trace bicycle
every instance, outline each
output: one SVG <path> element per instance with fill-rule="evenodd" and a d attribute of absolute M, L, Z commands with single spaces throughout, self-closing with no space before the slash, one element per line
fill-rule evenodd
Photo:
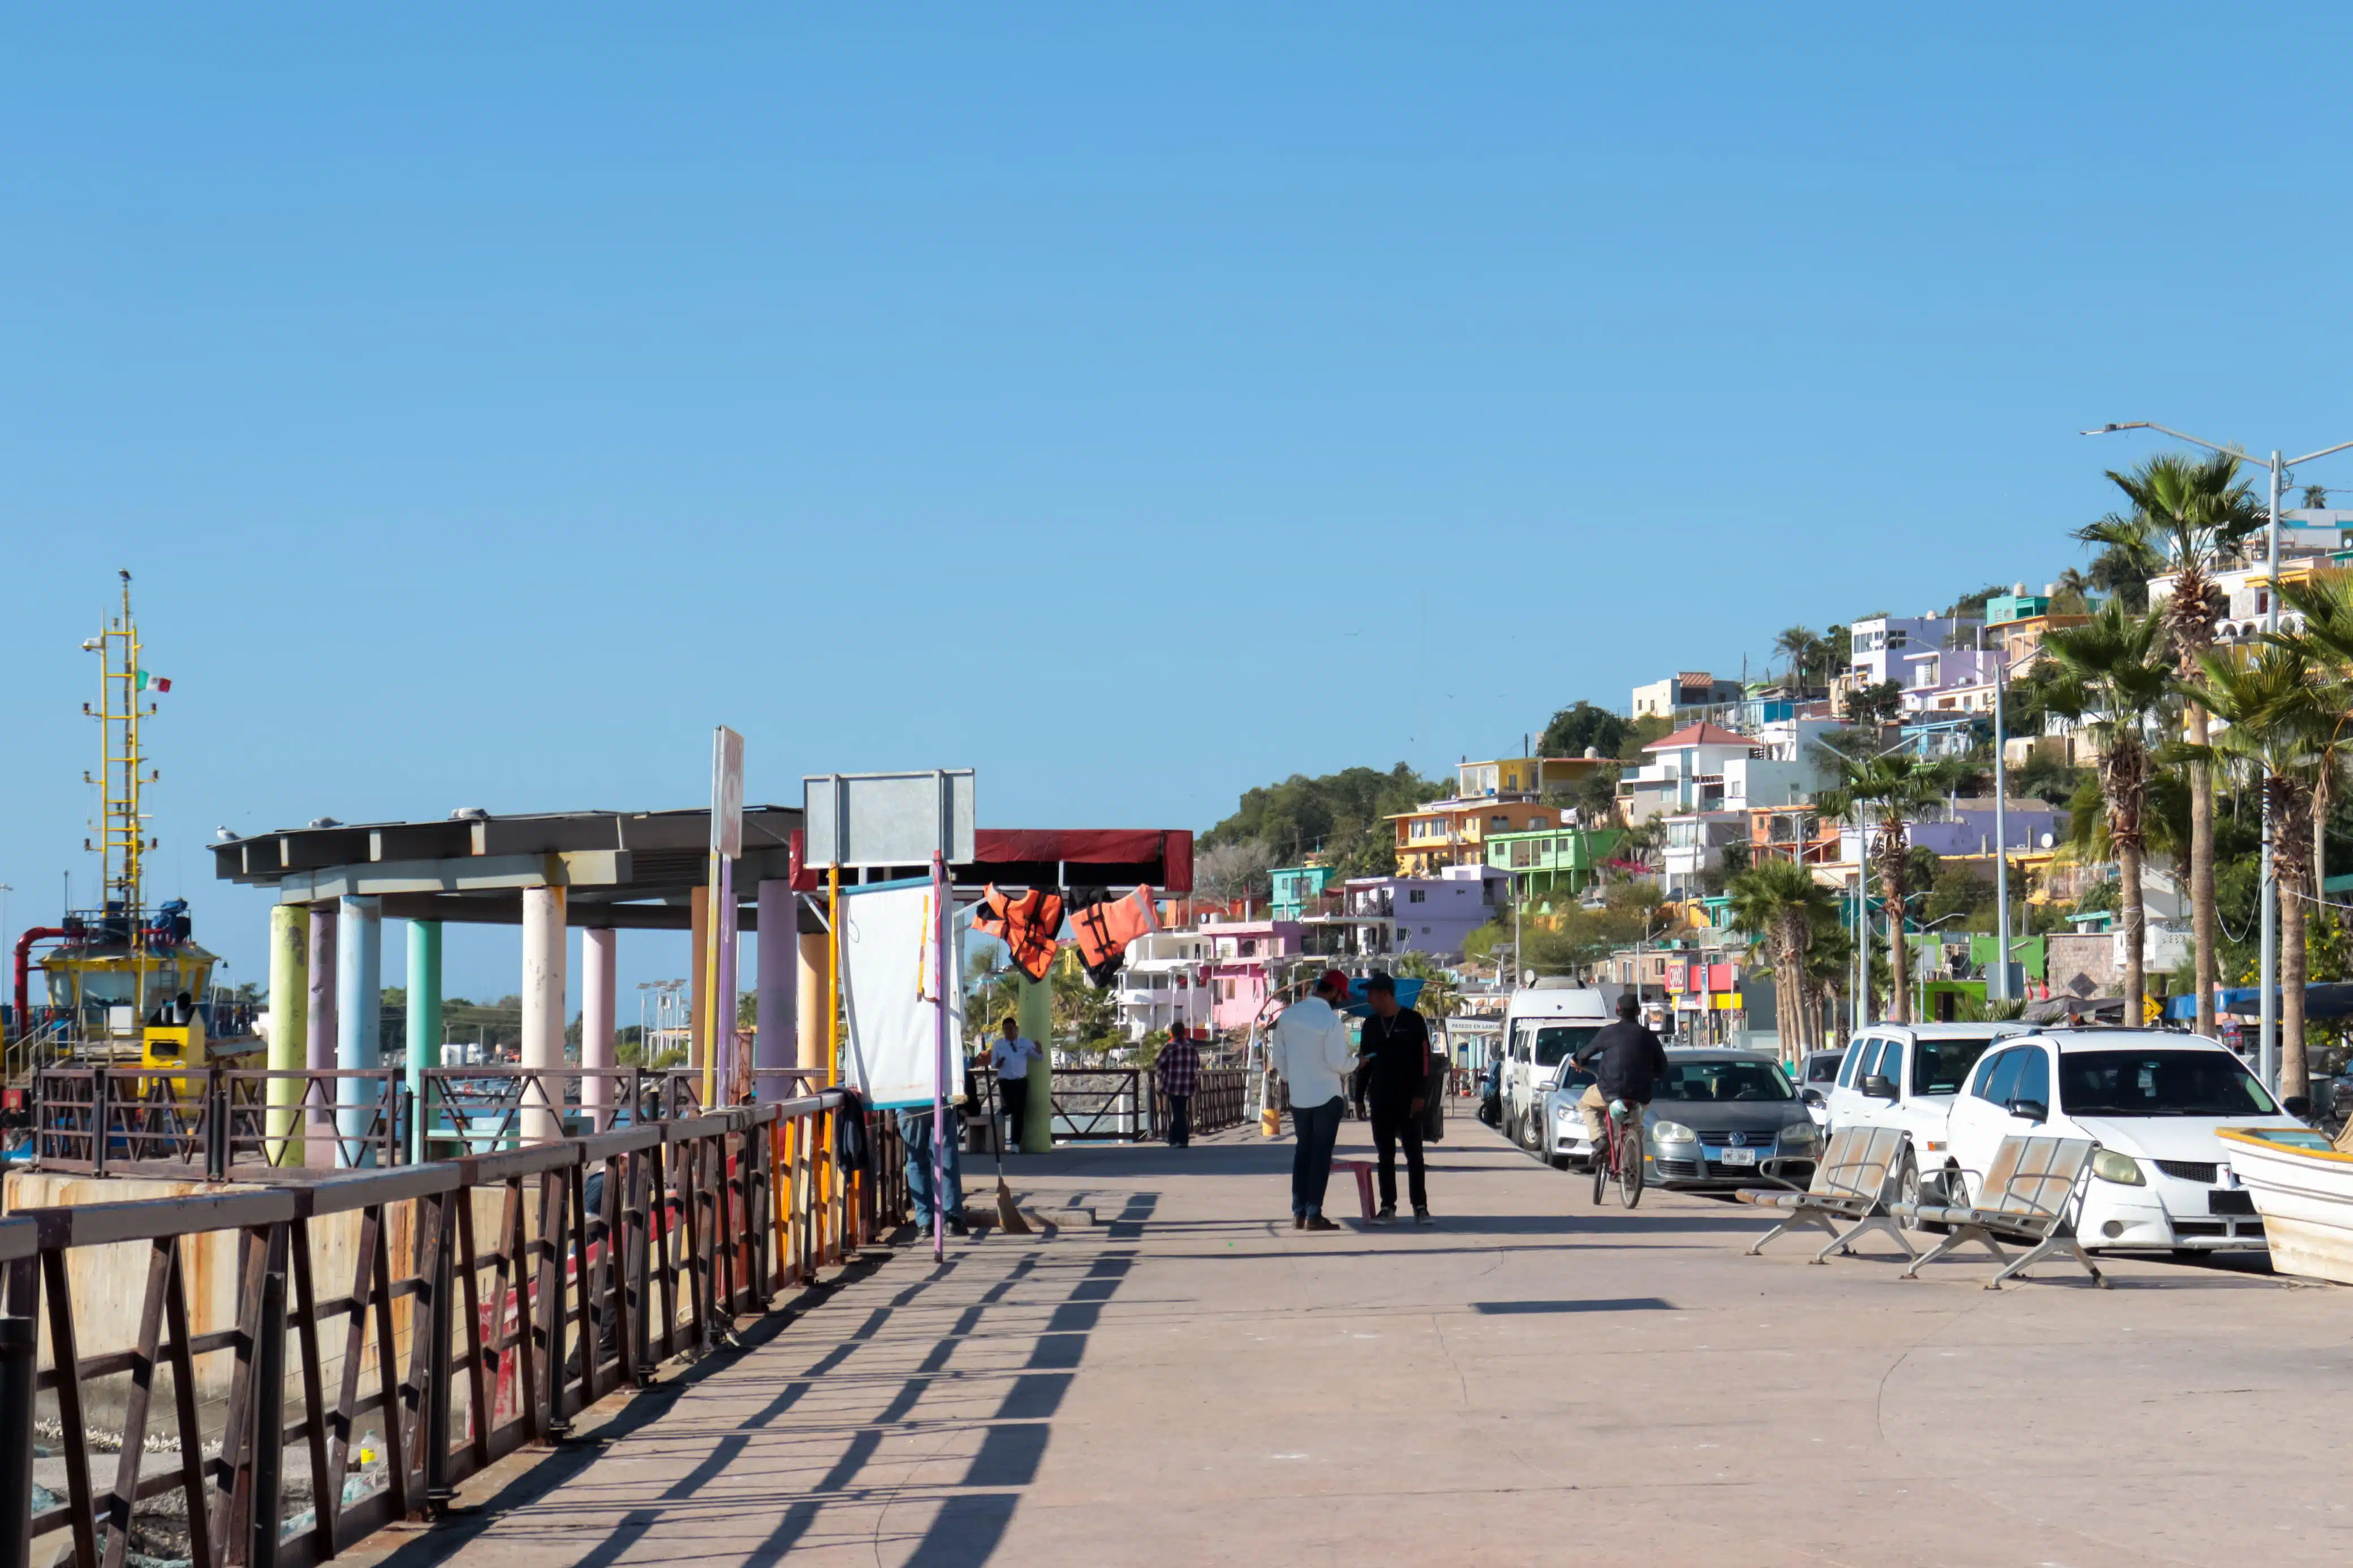
<path fill-rule="evenodd" d="M 1600 1205 L 1613 1178 L 1617 1184 L 1623 1206 L 1630 1210 L 1638 1205 L 1644 1183 L 1642 1130 L 1639 1112 L 1621 1100 L 1612 1100 L 1605 1112 L 1605 1135 L 1592 1153 L 1593 1203 Z"/>

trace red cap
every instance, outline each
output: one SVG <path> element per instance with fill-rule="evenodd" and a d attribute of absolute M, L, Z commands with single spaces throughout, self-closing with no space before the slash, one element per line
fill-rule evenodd
<path fill-rule="evenodd" d="M 1348 994 L 1352 978 L 1345 973 L 1335 969 L 1326 971 L 1317 983 L 1317 990 L 1327 986 L 1336 988 L 1344 997 Z"/>

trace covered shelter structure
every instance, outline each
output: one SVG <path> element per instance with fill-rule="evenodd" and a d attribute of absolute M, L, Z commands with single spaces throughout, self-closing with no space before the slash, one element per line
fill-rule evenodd
<path fill-rule="evenodd" d="M 346 824 L 332 820 L 217 842 L 212 848 L 219 879 L 272 890 L 269 1060 L 274 1070 L 375 1070 L 382 1067 L 381 954 L 385 919 L 408 921 L 406 1074 L 413 1095 L 439 1048 L 441 931 L 449 921 L 522 927 L 522 1063 L 527 1072 L 565 1069 L 567 928 L 583 930 L 581 1071 L 610 1073 L 615 1064 L 617 942 L 622 931 L 684 931 L 693 939 L 691 1063 L 702 1068 L 712 1045 L 703 1037 L 712 814 L 699 808 L 657 812 L 585 811 L 505 816 L 467 810 L 433 821 Z M 758 1020 L 749 1086 L 758 1100 L 784 1098 L 805 1072 L 831 1076 L 822 1010 L 828 921 L 818 877 L 802 867 L 800 806 L 745 805 L 742 853 L 732 871 L 738 925 L 755 938 Z M 976 896 L 983 888 L 1190 891 L 1193 837 L 1187 829 L 977 829 L 973 861 L 950 868 L 957 891 Z M 844 879 L 872 883 L 928 872 L 928 868 L 865 867 Z M 594 1078 L 583 1077 L 583 1110 L 602 1116 L 611 1107 Z M 543 1110 L 528 1134 L 555 1136 L 554 1112 Z"/>

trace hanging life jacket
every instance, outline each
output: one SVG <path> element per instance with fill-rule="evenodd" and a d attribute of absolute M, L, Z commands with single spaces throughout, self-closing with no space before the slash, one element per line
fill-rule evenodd
<path fill-rule="evenodd" d="M 1010 898 L 989 884 L 973 915 L 972 927 L 1006 943 L 1013 967 L 1034 984 L 1045 980 L 1055 954 L 1064 910 L 1062 897 L 1050 890 L 1036 889 Z"/>
<path fill-rule="evenodd" d="M 1151 888 L 1142 885 L 1127 896 L 1093 904 L 1071 915 L 1072 931 L 1090 979 L 1099 987 L 1108 985 L 1124 964 L 1125 947 L 1136 938 L 1160 930 Z"/>

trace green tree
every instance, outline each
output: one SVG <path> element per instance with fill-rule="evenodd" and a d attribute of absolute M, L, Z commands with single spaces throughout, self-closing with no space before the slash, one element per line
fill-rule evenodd
<path fill-rule="evenodd" d="M 1626 721 L 1614 712 L 1582 700 L 1556 712 L 1537 742 L 1536 752 L 1540 757 L 1583 757 L 1589 746 L 1605 758 L 1617 757 L 1629 728 Z"/>
<path fill-rule="evenodd" d="M 1868 727 L 1893 722 L 1901 715 L 1903 689 L 1899 681 L 1890 679 L 1880 682 L 1862 687 L 1849 696 L 1847 703 L 1847 720 L 1852 724 Z"/>
<path fill-rule="evenodd" d="M 2106 472 L 2126 500 L 2126 507 L 2077 531 L 2077 539 L 2117 552 L 2145 579 L 2170 569 L 2174 574 L 2172 593 L 2162 611 L 2178 678 L 2193 684 L 2228 602 L 2213 575 L 2267 520 L 2267 510 L 2237 475 L 2241 459 L 2232 453 L 2201 457 L 2160 453 L 2129 473 Z M 2213 1010 L 2216 908 L 2212 776 L 2204 752 L 2211 735 L 2205 707 L 2192 700 L 2187 714 L 2191 772 L 2190 901 L 2198 965 L 2196 1030 L 2211 1038 L 2217 1034 Z"/>
<path fill-rule="evenodd" d="M 1398 955 L 1392 966 L 1392 973 L 1399 978 L 1419 978 L 1424 984 L 1416 1007 L 1426 1018 L 1438 1019 L 1451 1016 L 1457 1005 L 1452 975 L 1428 953 L 1412 950 Z"/>
<path fill-rule="evenodd" d="M 1850 817 L 1863 825 L 1889 915 L 1890 1020 L 1899 1023 L 1910 1022 L 1905 946 L 1902 935 L 1912 870 L 1908 852 L 1908 824 L 1944 800 L 1954 773 L 1948 766 L 1901 753 L 1858 758 L 1825 746 L 1819 754 L 1834 769 L 1839 783 L 1816 795 L 1817 810 L 1831 816 Z"/>
<path fill-rule="evenodd" d="M 1794 1059 L 1817 1043 L 1813 1025 L 1819 1010 L 1810 1005 L 1811 985 L 1806 960 L 1825 915 L 1835 922 L 1835 902 L 1831 893 L 1799 863 L 1775 858 L 1749 867 L 1734 878 L 1728 888 L 1734 925 L 1766 942 L 1776 978 L 1777 1028 L 1785 1059 Z"/>
<path fill-rule="evenodd" d="M 1346 876 L 1388 874 L 1395 869 L 1395 833 L 1387 817 L 1451 794 L 1451 786 L 1419 776 L 1402 762 L 1386 773 L 1364 766 L 1316 777 L 1296 774 L 1280 783 L 1245 791 L 1235 812 L 1199 837 L 1200 850 L 1256 840 L 1284 864 L 1298 864 L 1305 854 L 1321 849 L 1336 870 Z"/>
<path fill-rule="evenodd" d="M 2183 684 L 2183 695 L 2223 721 L 2226 727 L 2212 745 L 2212 756 L 2238 760 L 2259 777 L 2273 824 L 2274 869 L 2279 886 L 2280 1087 L 2283 1097 L 2309 1095 L 2304 994 L 2307 978 L 2306 917 L 2310 900 L 2317 891 L 2310 874 L 2311 816 L 2319 748 L 2341 721 L 2347 696 L 2340 689 L 2323 693 L 2302 650 L 2291 643 L 2263 647 L 2250 662 L 2242 663 L 2228 652 L 2210 650 L 2200 659 L 2201 680 Z"/>
<path fill-rule="evenodd" d="M 2134 615 L 2112 602 L 2088 623 L 2051 632 L 2042 646 L 2060 678 L 2051 685 L 2053 710 L 2081 722 L 2100 751 L 2097 772 L 2109 838 L 2119 864 L 2122 925 L 2126 950 L 2125 994 L 2127 1022 L 2139 1024 L 2146 990 L 2142 875 L 2152 759 L 2147 737 L 2166 707 L 2174 681 L 2165 654 L 2164 626 L 2160 615 Z"/>

